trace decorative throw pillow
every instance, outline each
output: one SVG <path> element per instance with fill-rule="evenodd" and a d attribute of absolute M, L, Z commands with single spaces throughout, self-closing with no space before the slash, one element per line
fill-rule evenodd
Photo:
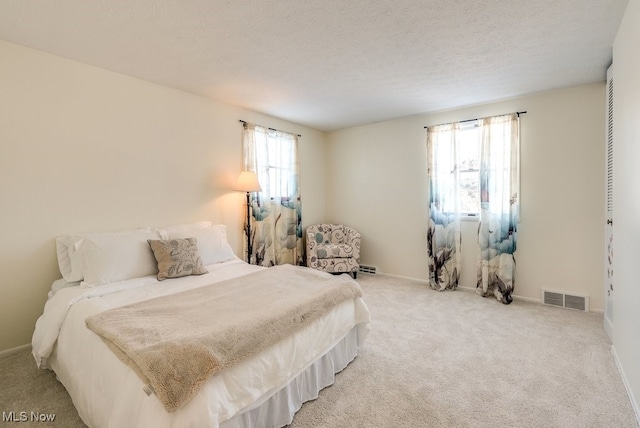
<path fill-rule="evenodd" d="M 158 264 L 158 273 L 157 277 L 159 281 L 169 278 L 176 278 L 191 275 L 201 275 L 209 272 L 204 267 L 201 257 L 198 253 L 197 242 L 196 238 L 188 238 L 184 239 L 156 240 L 147 240 Z"/>

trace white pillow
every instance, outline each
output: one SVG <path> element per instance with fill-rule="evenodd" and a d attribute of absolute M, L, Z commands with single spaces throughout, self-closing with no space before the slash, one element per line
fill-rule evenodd
<path fill-rule="evenodd" d="M 160 228 L 157 229 L 160 235 L 161 239 L 165 240 L 170 239 L 170 235 L 173 239 L 173 234 L 177 234 L 181 235 L 185 233 L 195 232 L 202 229 L 209 227 L 212 225 L 210 221 L 199 221 L 201 222 L 182 224 L 176 225 Z"/>
<path fill-rule="evenodd" d="M 58 263 L 60 271 L 64 279 L 68 282 L 75 282 L 80 281 L 84 278 L 83 269 L 83 259 L 81 253 L 77 250 L 83 237 L 74 235 L 64 235 L 56 238 L 56 246 Z"/>
<path fill-rule="evenodd" d="M 196 238 L 198 251 L 202 260 L 204 265 L 208 265 L 231 260 L 235 258 L 235 255 L 227 240 L 226 231 L 226 225 L 218 224 L 202 228 L 195 228 L 179 231 L 170 232 L 167 237 L 162 239 L 175 239 Z"/>
<path fill-rule="evenodd" d="M 48 298 L 50 298 L 63 288 L 72 287 L 78 287 L 80 284 L 80 282 L 67 282 L 66 280 L 62 279 L 58 279 L 53 282 L 50 290 L 48 294 Z"/>
<path fill-rule="evenodd" d="M 91 286 L 100 285 L 123 280 L 157 274 L 157 263 L 147 241 L 149 239 L 159 239 L 159 234 L 147 228 L 135 230 L 119 232 L 99 233 L 83 235 L 79 248 L 83 258 L 84 284 Z"/>

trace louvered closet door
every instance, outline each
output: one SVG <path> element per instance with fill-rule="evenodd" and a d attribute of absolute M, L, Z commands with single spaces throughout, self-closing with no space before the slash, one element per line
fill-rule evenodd
<path fill-rule="evenodd" d="M 614 273 L 613 268 L 613 163 L 614 148 L 613 131 L 613 75 L 612 66 L 607 70 L 606 101 L 606 210 L 605 241 L 605 266 L 604 289 L 604 326 L 607 333 L 612 341 L 614 327 L 613 320 L 614 292 L 613 277 Z"/>

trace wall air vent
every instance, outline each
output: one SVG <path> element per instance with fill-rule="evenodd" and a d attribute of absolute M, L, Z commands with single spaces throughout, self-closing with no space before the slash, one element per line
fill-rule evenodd
<path fill-rule="evenodd" d="M 543 303 L 547 305 L 550 305 L 563 307 L 564 305 L 564 294 L 560 293 L 552 292 L 548 291 L 544 291 L 543 294 Z"/>
<path fill-rule="evenodd" d="M 360 265 L 359 268 L 359 272 L 362 273 L 375 275 L 377 272 L 377 267 L 373 266 L 364 265 Z"/>
<path fill-rule="evenodd" d="M 572 294 L 561 292 L 542 289 L 542 296 L 541 300 L 543 304 L 588 312 L 589 310 L 589 295 Z"/>

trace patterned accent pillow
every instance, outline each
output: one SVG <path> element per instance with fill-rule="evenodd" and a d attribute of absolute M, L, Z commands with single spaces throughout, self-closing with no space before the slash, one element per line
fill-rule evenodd
<path fill-rule="evenodd" d="M 202 260 L 198 252 L 197 241 L 195 238 L 187 238 L 183 239 L 157 240 L 148 240 L 148 241 L 158 265 L 158 272 L 157 277 L 159 281 L 169 278 L 176 278 L 191 275 L 201 275 L 209 272 L 204 268 Z"/>

